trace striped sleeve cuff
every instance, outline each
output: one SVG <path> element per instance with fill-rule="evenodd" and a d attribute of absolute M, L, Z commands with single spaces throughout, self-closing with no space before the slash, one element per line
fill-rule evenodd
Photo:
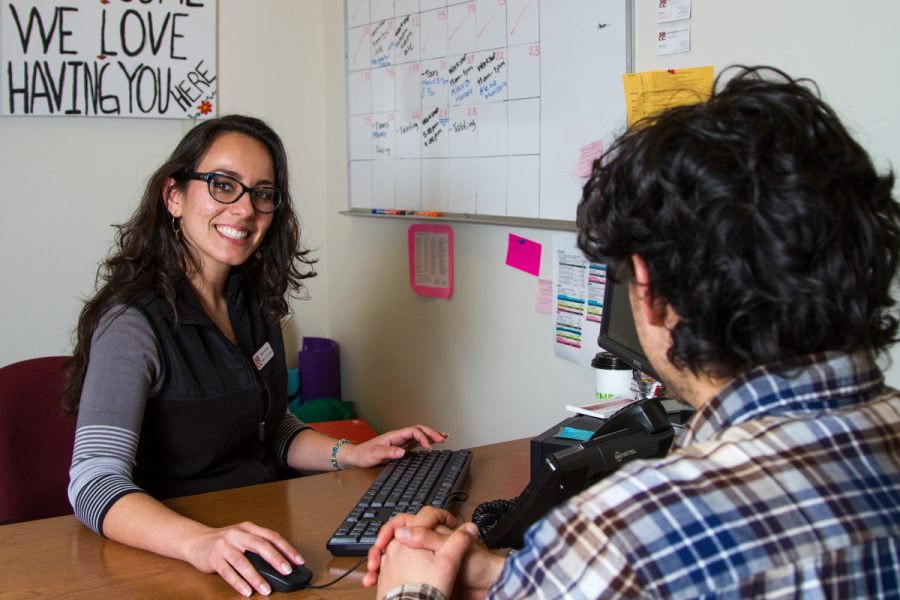
<path fill-rule="evenodd" d="M 142 489 L 135 485 L 129 479 L 119 476 L 111 475 L 97 479 L 85 487 L 75 503 L 75 515 L 84 524 L 99 534 L 103 536 L 103 520 L 114 503 L 122 497 L 131 493 L 142 493 Z"/>
<path fill-rule="evenodd" d="M 288 450 L 293 439 L 300 431 L 310 427 L 302 422 L 290 411 L 287 410 L 275 434 L 271 447 L 278 465 L 282 467 L 287 467 Z"/>
<path fill-rule="evenodd" d="M 69 497 L 77 518 L 94 531 L 102 535 L 102 522 L 110 507 L 122 496 L 143 490 L 133 482 L 132 473 L 139 437 L 133 432 L 122 428 L 104 425 L 80 426 L 76 432 L 70 476 Z"/>

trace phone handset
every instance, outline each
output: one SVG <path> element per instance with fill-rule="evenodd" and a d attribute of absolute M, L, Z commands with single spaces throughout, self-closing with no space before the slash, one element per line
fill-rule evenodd
<path fill-rule="evenodd" d="M 546 514 L 550 509 L 598 481 L 625 463 L 635 459 L 665 456 L 673 438 L 673 429 L 665 410 L 657 398 L 648 398 L 628 405 L 613 414 L 587 442 L 560 451 L 546 458 L 539 471 L 519 496 L 512 500 L 494 500 L 480 504 L 473 513 L 472 520 L 478 527 L 482 539 L 489 548 L 521 547 L 523 536 L 528 527 Z"/>

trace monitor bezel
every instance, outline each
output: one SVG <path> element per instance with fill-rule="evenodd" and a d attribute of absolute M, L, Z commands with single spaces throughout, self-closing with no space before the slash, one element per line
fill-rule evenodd
<path fill-rule="evenodd" d="M 603 315 L 601 321 L 600 331 L 597 342 L 598 346 L 624 360 L 634 368 L 661 382 L 661 380 L 642 349 L 640 353 L 608 337 L 608 332 L 610 319 L 606 318 L 610 311 L 615 286 L 619 286 L 626 297 L 624 305 L 628 307 L 628 315 L 631 319 L 632 328 L 634 328 L 634 321 L 630 306 L 630 301 L 627 296 L 629 292 L 627 284 L 614 282 L 608 271 L 604 292 L 603 309 Z M 638 337 L 635 329 L 635 338 Z"/>

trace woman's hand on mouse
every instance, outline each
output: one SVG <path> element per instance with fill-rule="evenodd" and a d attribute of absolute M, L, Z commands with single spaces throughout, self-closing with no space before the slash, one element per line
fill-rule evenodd
<path fill-rule="evenodd" d="M 266 595 L 272 592 L 270 586 L 256 570 L 244 554 L 244 550 L 250 550 L 258 554 L 284 574 L 291 573 L 292 567 L 284 557 L 296 564 L 302 564 L 304 560 L 300 554 L 290 543 L 277 533 L 249 522 L 246 522 L 221 528 L 209 528 L 188 540 L 186 551 L 186 560 L 199 570 L 208 573 L 216 572 L 239 593 L 245 596 L 250 596 L 254 589 L 261 594 Z"/>
<path fill-rule="evenodd" d="M 358 445 L 347 444 L 340 446 L 336 458 L 341 469 L 358 468 L 366 468 L 378 465 L 393 459 L 399 459 L 409 450 L 419 446 L 431 450 L 432 444 L 443 443 L 449 435 L 424 425 L 414 425 L 382 434 Z"/>

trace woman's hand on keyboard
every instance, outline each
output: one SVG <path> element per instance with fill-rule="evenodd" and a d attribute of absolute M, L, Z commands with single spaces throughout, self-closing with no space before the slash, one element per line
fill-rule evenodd
<path fill-rule="evenodd" d="M 394 459 L 399 459 L 409 450 L 419 446 L 431 450 L 432 444 L 443 443 L 447 438 L 449 434 L 440 432 L 430 427 L 422 425 L 416 425 L 396 430 L 390 431 L 358 445 L 344 445 L 339 448 L 336 458 L 341 468 L 366 468 L 378 465 Z"/>

